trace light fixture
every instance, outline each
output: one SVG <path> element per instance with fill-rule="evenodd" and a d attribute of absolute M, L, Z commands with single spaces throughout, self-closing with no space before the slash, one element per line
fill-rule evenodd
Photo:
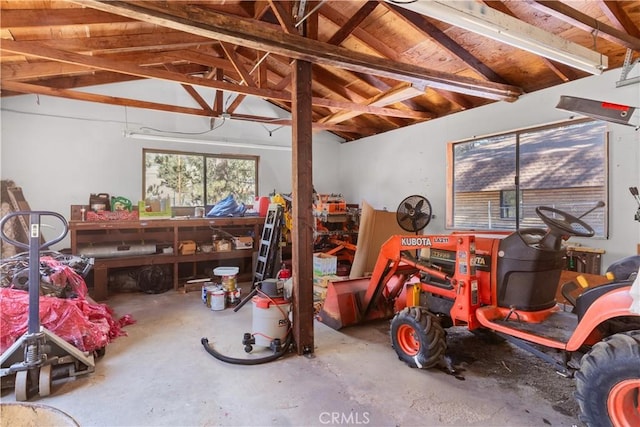
<path fill-rule="evenodd" d="M 592 74 L 601 74 L 608 66 L 608 58 L 600 53 L 577 44 L 506 14 L 498 11 L 484 4 L 474 1 L 416 1 L 408 3 L 391 0 L 387 0 L 392 3 L 415 12 L 493 39 Z"/>
<path fill-rule="evenodd" d="M 127 138 L 142 140 L 165 142 L 171 142 L 206 145 L 213 146 L 221 146 L 239 148 L 246 148 L 266 150 L 287 151 L 291 151 L 291 146 L 252 143 L 227 139 L 223 140 L 214 140 L 194 139 L 172 136 L 165 136 L 128 131 L 124 131 L 124 136 Z"/>

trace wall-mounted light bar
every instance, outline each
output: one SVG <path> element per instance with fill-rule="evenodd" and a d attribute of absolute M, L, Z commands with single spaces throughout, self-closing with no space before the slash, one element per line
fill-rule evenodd
<path fill-rule="evenodd" d="M 608 58 L 600 53 L 587 48 L 491 8 L 484 4 L 474 1 L 441 1 L 437 0 L 408 2 L 393 0 L 386 0 L 392 3 L 420 14 L 519 48 L 549 59 L 592 74 L 601 74 L 603 70 L 608 69 Z"/>
<path fill-rule="evenodd" d="M 194 139 L 170 136 L 165 136 L 125 131 L 123 135 L 127 138 L 160 142 L 172 142 L 203 145 L 214 146 L 221 146 L 239 148 L 245 148 L 265 150 L 287 151 L 291 151 L 291 147 L 289 146 L 251 143 L 239 141 L 223 140 L 214 140 Z"/>

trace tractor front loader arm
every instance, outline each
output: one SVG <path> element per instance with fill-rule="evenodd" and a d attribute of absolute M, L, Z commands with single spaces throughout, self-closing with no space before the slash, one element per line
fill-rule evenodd
<path fill-rule="evenodd" d="M 325 300 L 318 316 L 319 320 L 331 327 L 337 329 L 365 321 L 391 317 L 399 308 L 395 301 L 410 276 L 419 271 L 427 273 L 431 276 L 449 284 L 449 289 L 443 290 L 443 294 L 460 302 L 456 304 L 451 317 L 455 320 L 466 323 L 473 314 L 473 308 L 479 304 L 477 282 L 475 275 L 475 241 L 473 235 L 415 235 L 411 236 L 393 235 L 381 247 L 371 278 L 354 279 L 332 282 L 328 286 Z M 406 254 L 415 251 L 431 247 L 456 252 L 456 272 L 451 276 Z M 412 298 L 411 304 L 415 303 L 416 298 Z M 427 285 L 420 286 L 424 290 Z"/>

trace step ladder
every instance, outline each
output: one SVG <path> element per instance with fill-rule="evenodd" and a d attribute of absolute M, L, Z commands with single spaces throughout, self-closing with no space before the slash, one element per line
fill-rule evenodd
<path fill-rule="evenodd" d="M 256 269 L 254 273 L 254 284 L 263 280 L 274 276 L 275 267 L 278 253 L 284 214 L 284 210 L 282 205 L 275 203 L 269 205 L 260 241 L 256 265 Z"/>

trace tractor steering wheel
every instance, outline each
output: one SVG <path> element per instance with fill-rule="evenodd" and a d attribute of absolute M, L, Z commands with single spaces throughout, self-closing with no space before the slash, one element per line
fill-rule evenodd
<path fill-rule="evenodd" d="M 592 227 L 580 219 L 563 211 L 554 208 L 543 206 L 536 207 L 536 213 L 547 226 L 553 231 L 559 232 L 563 235 L 583 237 L 592 237 L 595 233 Z M 549 216 L 549 214 L 554 214 L 556 217 Z"/>

